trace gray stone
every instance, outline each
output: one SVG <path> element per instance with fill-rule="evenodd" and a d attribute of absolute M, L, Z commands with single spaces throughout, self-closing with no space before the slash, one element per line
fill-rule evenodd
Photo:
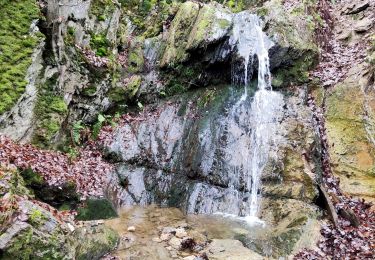
<path fill-rule="evenodd" d="M 358 33 L 362 33 L 367 31 L 371 29 L 372 28 L 374 24 L 374 20 L 371 18 L 367 18 L 367 17 L 357 22 L 354 26 L 354 31 Z"/>

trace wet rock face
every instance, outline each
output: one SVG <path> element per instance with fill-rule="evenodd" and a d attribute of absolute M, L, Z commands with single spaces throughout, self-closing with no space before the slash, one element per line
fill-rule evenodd
<path fill-rule="evenodd" d="M 351 70 L 349 77 L 342 83 L 338 85 L 328 93 L 326 101 L 327 111 L 326 109 L 327 131 L 330 143 L 330 153 L 333 164 L 333 173 L 340 177 L 340 185 L 344 192 L 355 196 L 364 197 L 371 200 L 375 200 L 374 194 L 375 188 L 375 149 L 374 130 L 375 116 L 374 112 L 375 106 L 375 93 L 372 87 L 367 85 L 367 77 L 363 77 L 360 69 L 356 68 Z"/>
<path fill-rule="evenodd" d="M 109 156 L 121 163 L 113 180 L 113 187 L 108 188 L 109 195 L 119 205 L 130 205 L 134 203 L 143 205 L 153 203 L 179 207 L 190 213 L 203 213 L 224 212 L 245 216 L 249 206 L 247 200 L 250 191 L 246 189 L 245 182 L 249 174 L 249 152 L 252 148 L 249 135 L 252 130 L 250 110 L 250 100 L 238 107 L 235 101 L 239 96 L 238 89 L 228 87 L 216 88 L 210 99 L 205 104 L 205 93 L 198 91 L 162 104 L 152 115 L 147 116 L 141 121 L 124 125 L 116 130 L 114 141 L 105 148 Z M 300 97 L 288 98 L 288 102 L 275 121 L 270 123 L 279 125 L 278 130 L 273 140 L 269 163 L 264 170 L 262 192 L 266 197 L 277 198 L 291 198 L 310 202 L 318 195 L 313 182 L 316 176 L 305 168 L 302 152 L 308 153 L 312 164 L 315 149 L 316 150 L 312 123 Z M 123 186 L 115 188 L 118 182 Z M 239 108 L 242 113 L 235 113 Z"/>

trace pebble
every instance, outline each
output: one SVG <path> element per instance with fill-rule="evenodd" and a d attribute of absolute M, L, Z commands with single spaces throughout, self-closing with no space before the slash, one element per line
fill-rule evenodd
<path fill-rule="evenodd" d="M 172 234 L 168 233 L 162 233 L 160 237 L 161 241 L 165 241 L 169 240 L 172 236 Z"/>
<path fill-rule="evenodd" d="M 189 255 L 191 256 L 187 256 L 182 259 L 184 260 L 194 260 L 196 257 L 193 255 Z"/>
<path fill-rule="evenodd" d="M 67 226 L 72 233 L 75 229 L 74 226 L 70 223 L 67 223 Z"/>
<path fill-rule="evenodd" d="M 174 248 L 177 249 L 179 249 L 181 245 L 181 239 L 174 237 L 172 237 L 169 242 L 168 244 Z"/>
<path fill-rule="evenodd" d="M 176 231 L 176 229 L 172 227 L 164 227 L 162 231 L 162 233 L 173 233 L 173 235 Z"/>
<path fill-rule="evenodd" d="M 155 242 L 159 243 L 163 241 L 163 240 L 157 237 L 152 238 L 152 241 Z"/>
<path fill-rule="evenodd" d="M 134 226 L 130 226 L 130 228 L 129 226 L 127 230 L 130 232 L 135 232 L 136 228 Z"/>
<path fill-rule="evenodd" d="M 170 251 L 171 257 L 174 258 L 178 258 L 177 252 L 175 251 Z"/>
<path fill-rule="evenodd" d="M 181 228 L 177 228 L 176 231 L 176 237 L 181 238 L 186 237 L 187 235 L 187 231 L 186 233 L 185 229 Z"/>

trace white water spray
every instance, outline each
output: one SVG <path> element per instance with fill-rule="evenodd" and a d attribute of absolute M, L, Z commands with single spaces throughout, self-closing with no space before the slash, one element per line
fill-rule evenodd
<path fill-rule="evenodd" d="M 260 186 L 260 179 L 263 171 L 268 161 L 271 148 L 276 131 L 276 127 L 279 115 L 282 109 L 283 101 L 282 95 L 272 91 L 271 82 L 271 78 L 268 53 L 268 49 L 272 46 L 272 43 L 262 31 L 259 18 L 246 12 L 238 13 L 235 20 L 231 42 L 236 46 L 238 55 L 243 59 L 244 72 L 242 77 L 234 74 L 234 80 L 243 84 L 245 89 L 244 93 L 235 106 L 238 106 L 247 99 L 248 95 L 247 91 L 249 70 L 248 66 L 250 61 L 256 55 L 258 59 L 258 89 L 253 98 L 250 115 L 251 117 L 250 150 L 247 155 L 244 173 L 246 184 L 246 190 L 250 192 L 248 199 L 249 207 L 245 220 L 250 224 L 257 224 L 261 223 L 257 216 L 260 197 L 258 193 Z"/>

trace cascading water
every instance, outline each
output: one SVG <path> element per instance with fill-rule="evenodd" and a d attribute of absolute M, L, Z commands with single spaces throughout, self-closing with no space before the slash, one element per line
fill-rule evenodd
<path fill-rule="evenodd" d="M 268 161 L 271 147 L 274 142 L 273 138 L 276 133 L 276 127 L 279 113 L 282 109 L 283 100 L 282 95 L 272 91 L 270 68 L 269 63 L 268 50 L 273 44 L 262 31 L 259 18 L 246 12 L 243 12 L 236 15 L 235 19 L 232 38 L 230 40 L 233 46 L 235 46 L 243 64 L 243 70 L 239 70 L 241 73 L 232 72 L 234 83 L 239 83 L 244 85 L 244 93 L 234 107 L 235 111 L 248 98 L 248 92 L 249 62 L 253 62 L 254 54 L 258 59 L 258 89 L 255 94 L 251 105 L 250 116 L 251 131 L 250 134 L 250 149 L 246 153 L 244 159 L 245 160 L 242 174 L 244 178 L 246 190 L 250 192 L 248 199 L 249 206 L 245 215 L 248 223 L 258 223 L 257 214 L 259 206 L 259 197 L 258 192 L 260 184 L 260 177 Z"/>
<path fill-rule="evenodd" d="M 119 129 L 110 150 L 120 155 L 126 167 L 118 167 L 118 176 L 132 182 L 124 190 L 121 186 L 118 193 L 113 195 L 118 198 L 118 205 L 147 204 L 175 205 L 184 208 L 187 213 L 206 214 L 218 213 L 248 221 L 249 224 L 259 223 L 257 216 L 259 205 L 260 178 L 269 162 L 276 158 L 276 145 L 281 137 L 277 133 L 277 126 L 283 114 L 283 96 L 271 90 L 268 51 L 273 44 L 262 31 L 258 17 L 245 11 L 233 15 L 233 26 L 228 43 L 233 47 L 233 53 L 238 53 L 232 68 L 233 86 L 244 86 L 243 94 L 239 96 L 236 87 L 217 88 L 216 99 L 201 109 L 196 107 L 192 100 L 199 99 L 199 96 L 181 96 L 180 102 L 163 105 L 155 118 L 151 116 L 137 125 L 126 125 Z M 258 64 L 258 89 L 255 94 L 250 94 L 250 86 L 254 64 Z M 145 57 L 150 61 L 154 60 L 153 42 L 146 41 Z M 134 165 L 128 166 L 128 162 L 140 162 L 153 167 Z M 136 172 L 138 181 L 132 179 Z M 164 169 L 172 174 L 167 174 Z M 116 186 L 119 181 L 114 181 Z"/>

